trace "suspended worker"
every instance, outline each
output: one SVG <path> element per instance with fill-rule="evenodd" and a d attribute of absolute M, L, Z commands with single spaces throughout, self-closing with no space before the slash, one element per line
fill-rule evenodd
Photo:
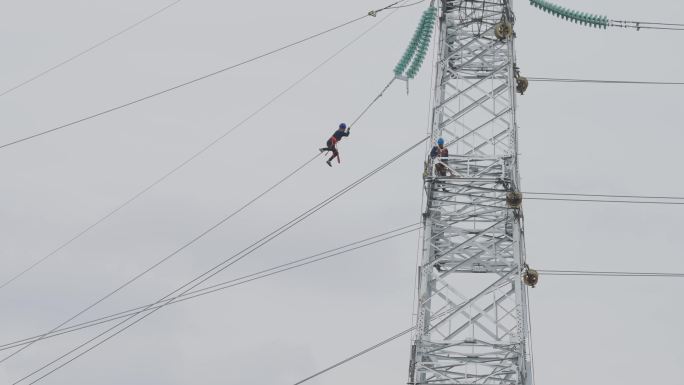
<path fill-rule="evenodd" d="M 321 152 L 331 151 L 332 155 L 326 162 L 331 168 L 332 166 L 331 161 L 336 158 L 339 164 L 340 161 L 339 153 L 337 149 L 337 143 L 344 137 L 349 136 L 350 130 L 345 123 L 340 123 L 339 127 L 328 140 L 326 143 L 327 147 L 321 148 L 320 149 Z"/>
<path fill-rule="evenodd" d="M 430 157 L 434 162 L 436 158 L 449 157 L 448 149 L 444 146 L 445 142 L 443 138 L 439 137 L 437 141 L 437 145 L 433 147 L 430 153 Z M 435 164 L 435 171 L 438 176 L 446 176 L 447 172 L 447 168 L 441 161 Z"/>

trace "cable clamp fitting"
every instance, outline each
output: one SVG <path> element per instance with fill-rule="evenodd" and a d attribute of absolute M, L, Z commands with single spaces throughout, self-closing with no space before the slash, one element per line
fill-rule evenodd
<path fill-rule="evenodd" d="M 377 11 L 373 10 L 369 11 L 368 14 L 369 16 L 376 17 L 377 15 Z"/>

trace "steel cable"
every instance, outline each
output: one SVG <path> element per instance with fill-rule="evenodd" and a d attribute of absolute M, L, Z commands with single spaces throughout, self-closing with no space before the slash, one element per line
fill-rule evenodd
<path fill-rule="evenodd" d="M 79 53 L 57 64 L 20 83 L 0 93 L 0 97 L 6 95 L 19 88 L 32 82 L 49 73 L 90 52 L 140 25 L 158 15 L 182 1 L 183 0 L 176 0 L 133 24 L 82 51 Z"/>
<path fill-rule="evenodd" d="M 567 276 L 588 276 L 611 277 L 646 277 L 669 278 L 684 278 L 684 273 L 673 273 L 651 272 L 630 272 L 608 271 L 594 271 L 572 270 L 549 270 L 539 269 L 538 272 L 543 275 L 554 275 L 558 276 L 562 275 Z"/>
<path fill-rule="evenodd" d="M 31 382 L 30 385 L 37 382 L 51 374 L 134 325 L 167 305 L 172 301 L 187 293 L 196 287 L 249 255 L 337 199 L 358 186 L 396 161 L 426 141 L 430 137 L 425 137 L 375 169 L 306 211 L 287 223 L 207 271 L 188 282 L 136 313 L 67 352 L 16 381 L 13 385 L 18 384 L 54 364 L 92 342 L 134 318 L 139 314 L 144 313 L 144 315 L 64 362 L 49 371 Z M 152 310 L 151 307 L 159 304 L 162 305 Z"/>
<path fill-rule="evenodd" d="M 645 201 L 623 200 L 613 200 L 591 199 L 585 199 L 563 198 L 550 198 L 530 197 L 526 197 L 525 200 L 555 201 L 580 202 L 603 203 L 615 203 L 638 204 L 668 205 L 684 205 L 684 202 L 653 201 Z"/>
<path fill-rule="evenodd" d="M 300 385 L 310 380 L 334 369 L 346 363 L 380 347 L 409 333 L 417 327 L 413 326 L 381 341 L 374 345 L 363 350 L 317 372 L 293 384 L 294 385 Z M 561 273 L 562 272 L 571 273 L 575 275 L 583 275 L 587 273 L 618 274 L 652 274 L 650 276 L 669 276 L 684 277 L 684 274 L 658 273 L 636 273 L 614 272 L 590 272 L 576 271 L 554 270 L 537 270 L 540 274 L 549 275 L 553 272 Z M 434 319 L 446 314 L 448 311 L 437 314 L 430 319 Z"/>
<path fill-rule="evenodd" d="M 1 289 L 18 279 L 87 233 L 118 212 L 132 203 L 181 169 L 218 143 L 234 131 L 249 121 L 298 85 L 363 37 L 377 27 L 396 11 L 392 11 L 386 16 L 360 34 L 337 51 L 316 66 L 311 70 L 291 84 L 245 118 L 241 121 L 226 131 L 176 166 L 106 214 L 82 230 L 50 252 L 36 261 L 20 272 L 14 275 L 0 285 Z"/>
<path fill-rule="evenodd" d="M 404 330 L 367 348 L 344 359 L 313 374 L 293 384 L 294 385 L 300 385 L 311 380 L 340 366 L 355 359 L 391 342 L 407 334 L 416 329 L 416 326 L 412 326 Z M 434 320 L 445 315 L 449 315 L 449 311 L 445 310 L 430 317 L 431 320 Z"/>
<path fill-rule="evenodd" d="M 396 78 L 394 76 L 380 92 L 365 108 L 352 122 L 349 126 L 349 129 L 355 125 L 365 114 L 383 95 L 386 90 L 390 87 Z"/>
<path fill-rule="evenodd" d="M 283 264 L 203 288 L 191 291 L 168 304 L 174 304 L 248 283 L 325 260 L 401 236 L 420 230 L 420 227 L 406 230 L 421 223 L 416 223 L 357 241 Z M 578 270 L 537 270 L 541 275 L 620 277 L 649 277 L 684 278 L 684 273 L 659 273 L 625 272 L 588 271 Z M 123 318 L 147 306 L 146 305 L 102 317 L 57 330 L 44 338 L 50 338 L 92 327 Z M 40 336 L 34 336 L 0 345 L 0 351 L 12 349 L 27 344 L 31 341 L 40 338 Z M 153 309 L 160 306 L 155 306 L 147 310 Z"/>
<path fill-rule="evenodd" d="M 680 200 L 684 200 L 684 196 L 658 196 L 636 195 L 605 194 L 597 194 L 575 193 L 544 192 L 523 192 L 523 194 L 540 195 L 570 196 L 593 197 L 623 198 L 653 199 L 665 199 Z"/>
<path fill-rule="evenodd" d="M 524 200 L 556 201 L 579 202 L 602 203 L 616 203 L 639 204 L 672 205 L 684 205 L 684 202 L 678 201 L 684 199 L 680 197 L 664 196 L 657 197 L 653 196 L 621 195 L 596 194 L 560 193 L 524 192 L 525 196 Z M 487 201 L 491 201 L 493 204 L 505 202 L 506 198 L 502 196 L 498 197 L 469 193 L 465 193 L 446 191 L 444 195 L 448 195 L 471 198 L 478 198 L 478 201 L 473 201 L 467 203 L 470 205 L 475 205 L 481 207 L 490 207 L 495 208 L 499 206 L 481 204 L 480 202 Z M 572 196 L 586 197 L 641 198 L 640 200 L 612 199 L 588 199 L 566 198 L 552 198 L 529 196 L 530 195 Z M 482 189 L 492 193 L 504 193 L 507 191 L 492 189 Z M 435 200 L 440 201 L 450 202 L 449 198 L 435 198 Z M 652 199 L 669 199 L 673 201 L 656 201 Z"/>
<path fill-rule="evenodd" d="M 670 82 L 648 81 L 640 81 L 618 80 L 585 79 L 567 78 L 539 77 L 527 77 L 528 81 L 539 82 L 550 82 L 573 83 L 586 83 L 609 84 L 623 84 L 646 85 L 684 85 L 684 82 Z"/>
<path fill-rule="evenodd" d="M 185 244 L 180 248 L 137 275 L 113 291 L 109 293 L 70 318 L 43 335 L 40 339 L 35 340 L 19 349 L 1 360 L 0 363 L 4 362 L 8 359 L 14 356 L 49 334 L 62 327 L 66 324 L 113 295 L 132 283 L 152 270 L 168 260 L 218 227 L 263 196 L 298 172 L 317 158 L 318 154 L 309 160 L 252 200 L 202 233 Z M 354 122 L 356 122 L 368 111 L 368 107 L 358 115 Z M 371 106 L 378 98 L 377 96 L 369 106 Z M 420 143 L 428 139 L 426 136 Z"/>
<path fill-rule="evenodd" d="M 369 13 L 325 30 L 288 44 L 232 65 L 225 67 L 213 72 L 193 79 L 140 98 L 131 101 L 82 118 L 41 132 L 0 145 L 1 149 L 44 135 L 66 128 L 103 115 L 128 107 L 147 100 L 212 77 L 279 52 L 337 30 L 371 16 Z M 387 6 L 372 12 L 376 14 L 393 6 L 401 2 L 397 1 Z"/>
<path fill-rule="evenodd" d="M 127 281 L 115 289 L 58 325 L 37 339 L 2 359 L 0 363 L 4 362 L 32 345 L 32 344 L 41 340 L 49 334 L 54 332 L 76 318 L 112 296 L 170 259 L 211 232 L 248 207 L 259 199 L 296 174 L 309 164 L 315 160 L 318 156 L 318 154 L 302 164 L 294 170 L 238 209 L 229 214 L 207 229 L 187 242 L 170 254 L 164 257 L 148 268 Z"/>
<path fill-rule="evenodd" d="M 383 233 L 315 254 L 253 273 L 189 292 L 168 304 L 174 304 L 248 283 L 325 260 L 353 251 L 367 247 L 417 231 L 422 227 L 412 228 L 420 225 L 420 223 L 415 223 Z M 44 339 L 50 338 L 120 319 L 149 306 L 148 304 L 67 327 L 58 329 L 48 335 Z M 0 345 L 0 351 L 12 349 L 29 343 L 40 338 L 42 336 L 34 336 Z M 158 307 L 153 306 L 147 310 Z"/>

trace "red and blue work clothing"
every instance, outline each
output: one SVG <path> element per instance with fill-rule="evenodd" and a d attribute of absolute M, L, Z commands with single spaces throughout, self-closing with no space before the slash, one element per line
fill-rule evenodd
<path fill-rule="evenodd" d="M 430 153 L 430 158 L 434 160 L 435 158 L 440 157 L 449 157 L 448 148 L 438 145 L 433 147 Z M 438 176 L 446 176 L 447 172 L 447 168 L 442 162 L 435 164 L 435 171 Z"/>
<path fill-rule="evenodd" d="M 337 129 L 328 141 L 326 143 L 328 151 L 332 151 L 333 155 L 329 159 L 328 161 L 332 161 L 333 159 L 337 158 L 339 164 L 340 161 L 339 153 L 336 147 L 337 142 L 338 142 L 344 137 L 348 137 L 350 133 L 350 130 L 341 129 Z"/>
<path fill-rule="evenodd" d="M 434 146 L 431 151 L 430 155 L 431 159 L 433 159 L 439 156 L 440 157 L 448 157 L 448 149 L 445 147 L 440 148 L 439 146 Z"/>

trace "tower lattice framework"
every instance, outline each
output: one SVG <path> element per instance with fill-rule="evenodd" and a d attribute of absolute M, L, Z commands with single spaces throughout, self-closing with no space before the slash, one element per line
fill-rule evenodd
<path fill-rule="evenodd" d="M 527 287 L 521 278 L 527 274 L 519 190 L 516 112 L 516 89 L 525 80 L 517 74 L 514 45 L 514 19 L 511 0 L 437 0 L 439 8 L 439 54 L 436 63 L 435 97 L 432 124 L 432 139 L 443 138 L 449 151 L 448 158 L 427 159 L 425 175 L 426 205 L 424 216 L 424 235 L 422 260 L 419 270 L 417 326 L 412 347 L 409 374 L 409 384 L 532 384 L 527 297 Z"/>

